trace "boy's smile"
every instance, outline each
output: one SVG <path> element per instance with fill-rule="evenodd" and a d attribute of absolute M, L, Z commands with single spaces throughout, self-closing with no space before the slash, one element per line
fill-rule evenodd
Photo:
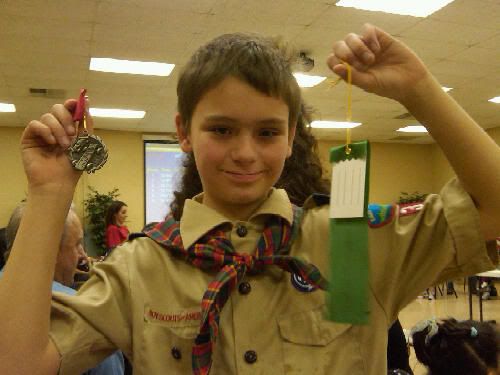
<path fill-rule="evenodd" d="M 231 219 L 246 220 L 251 214 L 265 199 L 270 189 L 280 177 L 286 158 L 290 156 L 295 126 L 289 132 L 289 108 L 283 100 L 265 95 L 237 78 L 228 77 L 215 87 L 205 93 L 198 103 L 193 114 L 189 134 L 182 131 L 180 116 L 176 118 L 181 148 L 186 152 L 193 152 L 202 183 L 204 194 L 204 203 Z"/>

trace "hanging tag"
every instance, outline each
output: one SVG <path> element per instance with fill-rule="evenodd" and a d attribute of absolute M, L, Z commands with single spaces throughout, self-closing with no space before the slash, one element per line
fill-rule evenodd
<path fill-rule="evenodd" d="M 367 324 L 369 319 L 368 292 L 369 270 L 367 208 L 369 177 L 369 145 L 367 141 L 349 144 L 349 153 L 346 152 L 346 145 L 330 149 L 330 160 L 333 164 L 330 206 L 330 219 L 331 287 L 328 296 L 329 318 L 337 322 L 355 324 Z"/>

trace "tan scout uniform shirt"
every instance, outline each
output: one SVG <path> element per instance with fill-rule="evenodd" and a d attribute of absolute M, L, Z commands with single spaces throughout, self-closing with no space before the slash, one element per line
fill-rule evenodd
<path fill-rule="evenodd" d="M 439 281 L 490 269 L 498 262 L 493 248 L 489 256 L 480 234 L 478 216 L 470 198 L 455 181 L 446 186 L 441 195 L 430 195 L 423 210 L 412 216 L 396 217 L 392 223 L 377 229 L 370 229 L 371 292 L 370 297 L 371 323 L 365 327 L 334 323 L 323 319 L 325 296 L 324 291 L 301 292 L 291 284 L 291 274 L 270 266 L 265 272 L 245 277 L 251 288 L 247 295 L 236 289 L 230 297 L 221 314 L 220 331 L 213 358 L 212 374 L 319 374 L 380 375 L 386 373 L 386 344 L 388 327 L 401 309 L 427 287 Z M 134 362 L 134 374 L 189 374 L 191 370 L 191 347 L 198 331 L 200 302 L 207 285 L 215 277 L 173 257 L 169 252 L 148 238 L 140 238 L 116 249 L 109 259 L 95 268 L 95 272 L 76 297 L 57 295 L 53 305 L 51 336 L 62 356 L 61 374 L 76 374 L 98 362 L 118 347 Z M 303 257 L 320 268 L 322 274 L 328 277 L 328 206 L 308 208 L 304 213 L 300 231 L 291 249 L 292 255 Z M 277 214 L 292 221 L 292 211 L 286 192 L 274 189 L 267 200 L 247 222 L 232 222 L 232 228 L 228 234 L 238 252 L 250 252 L 254 250 L 267 214 Z M 194 200 L 187 200 L 180 226 L 186 248 L 212 227 L 228 220 L 216 212 Z M 245 352 L 254 350 L 258 359 L 253 363 L 246 363 Z M 247 233 L 239 229 L 240 225 L 245 226 Z"/>

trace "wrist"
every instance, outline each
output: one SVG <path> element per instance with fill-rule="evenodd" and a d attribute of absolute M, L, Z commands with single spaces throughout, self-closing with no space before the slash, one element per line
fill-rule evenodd
<path fill-rule="evenodd" d="M 401 98 L 400 103 L 411 112 L 429 104 L 433 99 L 434 95 L 446 95 L 443 90 L 441 86 L 434 76 L 428 72 L 424 76 L 413 85 L 411 87 L 403 98 Z"/>

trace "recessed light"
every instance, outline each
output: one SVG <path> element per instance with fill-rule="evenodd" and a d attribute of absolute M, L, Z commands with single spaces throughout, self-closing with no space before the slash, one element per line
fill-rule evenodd
<path fill-rule="evenodd" d="M 448 92 L 452 90 L 453 88 L 443 86 L 443 88 L 442 86 L 443 91 Z"/>
<path fill-rule="evenodd" d="M 488 101 L 494 103 L 498 103 L 496 104 L 500 103 L 500 97 L 498 96 L 496 97 L 494 97 L 488 100 Z"/>
<path fill-rule="evenodd" d="M 342 129 L 353 128 L 361 125 L 363 123 L 352 122 L 348 122 L 328 121 L 312 121 L 310 125 L 312 128 L 329 129 Z"/>
<path fill-rule="evenodd" d="M 169 76 L 175 66 L 175 64 L 152 62 L 133 61 L 127 60 L 122 60 L 110 58 L 91 58 L 89 69 L 95 71 L 119 73 L 147 75 L 160 76 Z"/>
<path fill-rule="evenodd" d="M 420 125 L 411 125 L 403 128 L 400 128 L 396 131 L 403 132 L 409 132 L 422 133 L 426 133 L 428 132 L 426 128 L 424 126 Z"/>
<path fill-rule="evenodd" d="M 452 2 L 454 0 L 376 0 L 378 1 L 370 0 L 341 0 L 335 5 L 345 7 L 352 7 L 357 9 L 373 11 L 378 11 L 395 14 L 404 15 L 408 15 L 418 17 L 425 17 L 435 12 Z"/>
<path fill-rule="evenodd" d="M 145 111 L 144 111 L 117 109 L 93 108 L 89 109 L 91 115 L 94 117 L 122 118 L 137 119 L 142 119 L 145 115 Z"/>
<path fill-rule="evenodd" d="M 321 76 L 309 75 L 302 73 L 293 73 L 294 76 L 298 83 L 299 87 L 307 88 L 308 87 L 313 87 L 317 85 L 326 79 L 326 77 Z"/>
<path fill-rule="evenodd" d="M 16 108 L 14 104 L 2 103 L 0 103 L 0 112 L 16 112 Z"/>

